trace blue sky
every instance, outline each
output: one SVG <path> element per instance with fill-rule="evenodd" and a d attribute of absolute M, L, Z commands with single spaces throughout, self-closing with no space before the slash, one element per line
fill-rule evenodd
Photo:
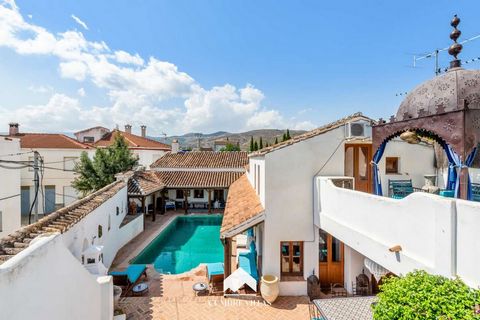
<path fill-rule="evenodd" d="M 5 3 L 0 19 L 13 11 L 25 21 L 3 19 L 14 31 L 12 35 L 22 42 L 38 35 L 37 27 L 56 38 L 50 49 L 25 48 L 25 44 L 0 35 L 0 125 L 4 128 L 9 121 L 19 121 L 23 129 L 31 131 L 72 131 L 99 124 L 110 127 L 130 121 L 136 128 L 147 123 L 150 134 L 175 134 L 193 131 L 213 132 L 218 130 L 237 131 L 266 127 L 312 128 L 358 111 L 375 118 L 388 117 L 395 112 L 402 99 L 395 93 L 409 91 L 416 85 L 433 76 L 433 59 L 421 61 L 416 69 L 412 68 L 413 55 L 449 46 L 450 20 L 456 12 L 461 18 L 462 40 L 480 33 L 479 13 L 479 1 L 240 1 L 37 1 L 16 1 L 16 7 Z M 80 48 L 83 57 L 66 54 L 57 47 L 68 30 L 82 35 L 90 48 Z M 480 40 L 466 44 L 460 58 L 467 59 L 480 56 Z M 119 50 L 142 60 L 143 64 L 127 62 L 112 57 Z M 441 56 L 441 66 L 447 66 L 450 59 L 445 52 Z M 104 49 L 92 48 L 92 43 L 105 43 Z M 479 68 L 479 62 L 465 66 L 469 68 Z M 99 64 L 108 55 L 109 62 Z M 34 43 L 43 48 L 43 41 Z"/>

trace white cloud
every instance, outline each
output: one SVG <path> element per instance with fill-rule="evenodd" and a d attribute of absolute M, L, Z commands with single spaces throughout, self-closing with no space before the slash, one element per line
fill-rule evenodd
<path fill-rule="evenodd" d="M 73 14 L 72 13 L 71 17 L 74 21 L 85 29 L 85 30 L 89 30 L 89 29 L 85 22 L 84 22 L 79 18 Z"/>
<path fill-rule="evenodd" d="M 59 64 L 61 77 L 73 79 L 78 81 L 82 81 L 85 79 L 87 72 L 87 67 L 83 62 L 79 61 L 72 61 L 68 62 L 62 62 Z"/>
<path fill-rule="evenodd" d="M 40 85 L 30 85 L 28 88 L 31 92 L 38 93 L 42 94 L 52 92 L 53 90 L 54 89 L 50 86 Z"/>
<path fill-rule="evenodd" d="M 138 65 L 140 66 L 144 64 L 144 60 L 138 55 L 138 53 L 134 55 L 129 54 L 129 53 L 122 50 L 117 50 L 119 51 L 115 51 L 114 56 L 117 62 L 127 64 L 131 64 Z"/>
<path fill-rule="evenodd" d="M 61 77 L 78 81 L 88 81 L 106 94 L 110 102 L 101 106 L 81 106 L 78 100 L 61 94 L 55 94 L 42 106 L 31 106 L 19 107 L 12 113 L 0 108 L 1 115 L 9 115 L 8 121 L 18 121 L 35 130 L 46 130 L 47 123 L 54 130 L 74 129 L 99 124 L 110 127 L 127 122 L 137 125 L 145 124 L 151 128 L 149 132 L 153 134 L 164 132 L 175 134 L 190 131 L 199 131 L 210 132 L 220 130 L 237 131 L 268 127 L 293 128 L 297 126 L 309 126 L 307 122 L 299 122 L 295 119 L 285 119 L 278 110 L 263 106 L 264 96 L 262 91 L 249 84 L 242 88 L 237 88 L 229 84 L 225 84 L 208 89 L 204 88 L 189 75 L 179 70 L 176 65 L 153 57 L 145 60 L 138 54 L 132 54 L 122 50 L 111 50 L 105 42 L 88 41 L 81 32 L 69 30 L 55 34 L 24 19 L 14 2 L 11 0 L 0 6 L 0 46 L 7 47 L 22 55 L 44 55 L 58 58 L 58 70 Z M 77 91 L 78 97 L 83 97 L 85 93 L 83 88 Z M 55 121 L 39 121 L 53 115 Z M 60 108 L 66 108 L 69 112 L 61 112 Z M 81 20 L 71 15 L 80 24 Z M 51 109 L 59 112 L 52 113 Z"/>

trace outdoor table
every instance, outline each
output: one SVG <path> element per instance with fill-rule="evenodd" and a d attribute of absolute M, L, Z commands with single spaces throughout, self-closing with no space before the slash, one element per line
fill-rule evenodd
<path fill-rule="evenodd" d="M 138 296 L 142 295 L 147 292 L 149 288 L 147 283 L 143 282 L 136 285 L 132 288 L 132 292 L 134 296 Z"/>
<path fill-rule="evenodd" d="M 208 288 L 208 284 L 203 282 L 198 282 L 194 284 L 193 287 L 192 287 L 195 292 L 196 296 L 197 295 L 201 293 L 205 293 L 206 292 Z"/>

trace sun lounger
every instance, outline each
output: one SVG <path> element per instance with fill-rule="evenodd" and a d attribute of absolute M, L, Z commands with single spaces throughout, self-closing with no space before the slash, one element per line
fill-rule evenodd
<path fill-rule="evenodd" d="M 146 270 L 147 266 L 143 264 L 132 264 L 123 271 L 113 271 L 109 273 L 113 278 L 113 284 L 120 286 L 125 287 L 124 294 L 126 297 L 133 287 L 140 282 L 141 276 L 144 275 L 146 280 L 147 276 Z"/>
<path fill-rule="evenodd" d="M 223 292 L 224 269 L 224 264 L 222 263 L 208 263 L 207 265 L 206 263 L 207 271 L 207 276 L 209 281 L 210 289 L 210 293 L 213 294 L 219 293 Z"/>

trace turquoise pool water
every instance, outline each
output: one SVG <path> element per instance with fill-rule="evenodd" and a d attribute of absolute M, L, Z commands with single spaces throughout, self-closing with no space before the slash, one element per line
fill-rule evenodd
<path fill-rule="evenodd" d="M 193 216 L 178 216 L 130 263 L 139 264 L 153 264 L 155 269 L 161 273 L 179 274 L 188 271 L 202 263 L 223 262 L 223 246 L 220 240 L 220 228 L 222 220 L 222 215 L 197 215 Z"/>

